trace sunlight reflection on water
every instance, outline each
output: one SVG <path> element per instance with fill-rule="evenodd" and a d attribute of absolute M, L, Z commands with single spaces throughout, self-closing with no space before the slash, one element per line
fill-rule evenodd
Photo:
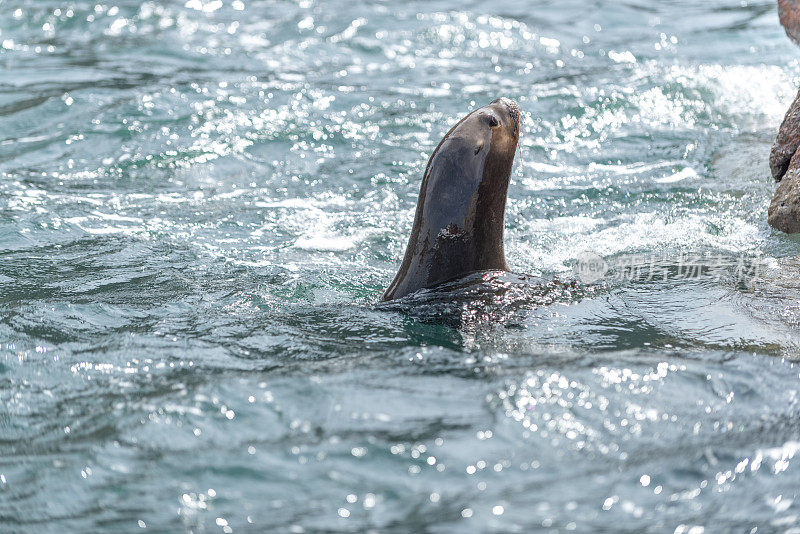
<path fill-rule="evenodd" d="M 798 323 L 797 240 L 768 229 L 765 210 L 773 189 L 765 159 L 778 125 L 798 82 L 797 50 L 782 33 L 772 2 L 544 2 L 534 10 L 520 3 L 411 4 L 194 0 L 184 2 L 5 1 L 0 19 L 0 425 L 0 531 L 337 531 L 523 532 L 623 530 L 652 532 L 793 531 L 797 522 Z M 376 305 L 406 246 L 425 162 L 445 131 L 467 111 L 503 95 L 519 101 L 525 119 L 508 199 L 505 234 L 508 260 L 518 274 L 486 273 L 397 303 Z M 572 281 L 574 263 L 585 250 L 613 259 L 638 254 L 659 256 L 669 268 L 682 253 L 769 258 L 773 268 L 748 285 L 733 279 Z"/>

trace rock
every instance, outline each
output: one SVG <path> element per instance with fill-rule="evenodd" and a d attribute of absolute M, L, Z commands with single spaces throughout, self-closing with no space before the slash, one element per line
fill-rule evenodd
<path fill-rule="evenodd" d="M 795 233 L 800 232 L 800 157 L 797 150 L 800 145 L 800 91 L 784 117 L 770 155 L 770 169 L 773 177 L 779 184 L 768 210 L 768 223 L 773 227 L 787 233 Z"/>
<path fill-rule="evenodd" d="M 772 176 L 779 183 L 768 210 L 768 222 L 770 226 L 787 233 L 800 233 L 800 158 L 797 154 L 800 143 L 800 91 L 784 117 L 771 151 L 769 163 Z M 779 19 L 790 39 L 800 45 L 800 0 L 778 0 Z"/>
<path fill-rule="evenodd" d="M 780 22 L 783 26 L 788 37 L 795 43 L 800 45 L 800 0 L 778 0 L 778 11 Z"/>
<path fill-rule="evenodd" d="M 800 91 L 787 112 L 783 120 L 771 151 L 769 163 L 772 175 L 776 182 L 780 182 L 790 166 L 800 143 Z"/>
<path fill-rule="evenodd" d="M 778 230 L 788 233 L 796 233 L 800 232 L 800 169 L 790 169 L 786 174 L 777 189 L 768 209 L 768 221 L 769 225 Z"/>

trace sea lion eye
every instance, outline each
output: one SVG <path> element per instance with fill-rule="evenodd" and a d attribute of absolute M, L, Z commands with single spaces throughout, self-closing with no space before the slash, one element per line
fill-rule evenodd
<path fill-rule="evenodd" d="M 493 128 L 498 126 L 499 124 L 498 120 L 497 119 L 494 115 L 489 115 L 488 120 L 489 126 Z"/>

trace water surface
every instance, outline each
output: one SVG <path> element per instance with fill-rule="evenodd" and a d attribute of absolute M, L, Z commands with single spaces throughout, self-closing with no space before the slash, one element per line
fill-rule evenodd
<path fill-rule="evenodd" d="M 799 50 L 783 35 L 773 1 L 678 1 L 406 2 L 213 0 L 118 2 L 0 0 L 0 529 L 4 532 L 533 532 L 796 532 L 800 522 L 799 405 L 800 290 L 797 240 L 766 225 L 766 209 L 773 190 L 766 159 L 778 125 L 800 82 Z M 401 262 L 427 157 L 445 132 L 466 112 L 499 96 L 517 99 L 525 114 L 506 216 L 506 251 L 512 269 L 538 279 L 568 281 L 583 250 L 617 263 L 637 254 L 676 272 L 682 255 L 766 259 L 758 277 L 611 278 L 589 286 L 537 286 L 510 275 L 493 275 L 471 293 L 384 307 L 374 305 Z"/>

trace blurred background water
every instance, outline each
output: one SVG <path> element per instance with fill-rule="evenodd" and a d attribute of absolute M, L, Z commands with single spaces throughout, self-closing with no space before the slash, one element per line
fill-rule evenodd
<path fill-rule="evenodd" d="M 799 50 L 784 36 L 773 1 L 712 1 L 370 2 L 349 1 L 193 0 L 175 2 L 0 0 L 0 529 L 4 532 L 364 532 L 799 532 L 800 421 L 798 353 L 800 242 L 766 225 L 766 208 L 773 189 L 767 166 L 768 147 L 800 81 Z M 460 322 L 428 320 L 429 301 L 383 308 L 374 304 L 395 273 L 406 244 L 426 157 L 457 118 L 501 95 L 517 99 L 525 113 L 506 217 L 506 255 L 515 272 L 566 280 L 582 250 L 610 258 L 655 254 L 674 270 L 679 254 L 766 257 L 771 268 L 745 283 L 733 276 L 672 280 L 630 280 L 539 291 L 506 275 L 486 282 L 490 294 L 453 300 Z"/>

